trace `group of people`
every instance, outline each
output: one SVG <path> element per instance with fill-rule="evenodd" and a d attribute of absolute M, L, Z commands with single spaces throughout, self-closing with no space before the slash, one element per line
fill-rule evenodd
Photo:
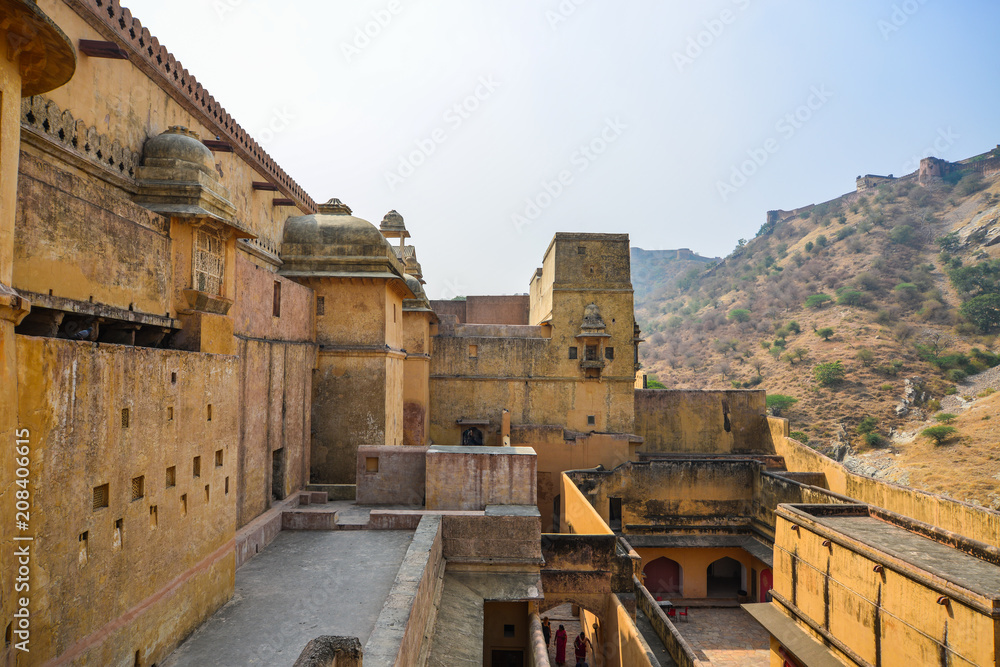
<path fill-rule="evenodd" d="M 580 632 L 574 643 L 574 652 L 577 667 L 589 667 L 586 660 L 587 654 L 587 646 L 589 645 L 592 652 L 594 651 L 591 641 L 585 636 L 584 632 Z M 556 665 L 566 665 L 566 649 L 568 640 L 568 636 L 563 625 L 560 624 L 555 634 L 556 650 Z M 542 619 L 542 630 L 547 650 L 550 646 L 551 634 L 551 625 L 547 616 Z"/>

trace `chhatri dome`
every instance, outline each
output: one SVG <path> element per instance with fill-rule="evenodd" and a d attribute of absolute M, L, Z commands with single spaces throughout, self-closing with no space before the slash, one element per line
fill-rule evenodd
<path fill-rule="evenodd" d="M 376 226 L 366 220 L 353 216 L 350 208 L 338 199 L 331 199 L 318 207 L 318 213 L 291 217 L 285 223 L 281 254 L 283 265 L 280 271 L 281 275 L 292 277 L 324 276 L 345 277 L 393 278 L 403 279 L 405 271 L 393 248 Z"/>

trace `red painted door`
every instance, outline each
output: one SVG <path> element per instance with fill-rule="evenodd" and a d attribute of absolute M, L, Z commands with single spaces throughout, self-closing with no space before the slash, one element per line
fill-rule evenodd
<path fill-rule="evenodd" d="M 759 589 L 760 597 L 759 602 L 767 602 L 767 594 L 773 587 L 773 575 L 771 569 L 766 569 L 761 572 L 759 577 L 760 581 Z"/>
<path fill-rule="evenodd" d="M 644 571 L 646 588 L 656 597 L 658 596 L 664 599 L 680 596 L 682 592 L 681 572 L 679 564 L 671 559 L 664 557 L 659 557 L 646 565 Z"/>

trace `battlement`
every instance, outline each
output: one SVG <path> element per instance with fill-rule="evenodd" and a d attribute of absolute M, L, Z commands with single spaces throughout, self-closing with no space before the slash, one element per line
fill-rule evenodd
<path fill-rule="evenodd" d="M 868 174 L 864 176 L 858 176 L 856 179 L 856 188 L 858 192 L 860 192 L 876 188 L 881 185 L 894 182 L 897 180 L 892 173 L 887 176 Z"/>
<path fill-rule="evenodd" d="M 124 47 L 130 61 L 155 81 L 187 110 L 213 129 L 220 140 L 231 145 L 232 150 L 245 160 L 270 176 L 279 190 L 295 201 L 299 207 L 311 213 L 316 212 L 316 203 L 235 120 L 214 98 L 138 20 L 132 17 L 130 10 L 121 6 L 120 0 L 78 0 L 72 6 L 91 26 L 105 37 Z"/>

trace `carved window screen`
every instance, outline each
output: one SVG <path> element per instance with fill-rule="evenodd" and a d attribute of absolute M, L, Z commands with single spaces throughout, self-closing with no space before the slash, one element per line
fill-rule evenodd
<path fill-rule="evenodd" d="M 213 295 L 222 295 L 225 257 L 225 245 L 222 239 L 204 230 L 196 230 L 195 250 L 193 259 L 194 267 L 194 289 Z"/>

